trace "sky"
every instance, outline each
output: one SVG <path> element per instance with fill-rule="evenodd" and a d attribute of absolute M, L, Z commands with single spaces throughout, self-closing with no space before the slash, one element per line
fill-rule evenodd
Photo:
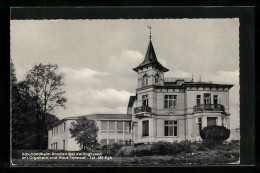
<path fill-rule="evenodd" d="M 201 74 L 201 81 L 207 82 L 211 81 L 215 83 L 235 84 L 230 90 L 229 96 L 231 119 L 231 128 L 239 128 L 239 19 L 142 19 L 94 20 L 11 20 L 11 55 L 15 68 L 18 81 L 24 80 L 27 73 L 35 64 L 41 63 L 46 64 L 50 63 L 59 65 L 59 71 L 64 74 L 64 84 L 63 88 L 66 92 L 65 95 L 68 100 L 65 109 L 61 108 L 57 109 L 52 113 L 61 119 L 70 116 L 74 116 L 99 113 L 119 113 L 126 114 L 129 96 L 135 94 L 137 86 L 137 74 L 132 69 L 136 67 L 143 61 L 149 42 L 149 30 L 146 25 L 152 25 L 152 42 L 159 62 L 171 71 L 165 73 L 165 77 L 186 77 L 191 78 L 193 73 L 194 81 L 198 81 Z"/>

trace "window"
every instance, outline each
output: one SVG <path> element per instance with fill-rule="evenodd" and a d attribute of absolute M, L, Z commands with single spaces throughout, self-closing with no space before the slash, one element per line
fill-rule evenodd
<path fill-rule="evenodd" d="M 65 150 L 65 140 L 63 140 L 63 150 Z"/>
<path fill-rule="evenodd" d="M 51 149 L 53 149 L 53 144 L 51 144 Z"/>
<path fill-rule="evenodd" d="M 225 125 L 224 120 L 224 118 L 222 118 L 222 126 L 224 126 Z"/>
<path fill-rule="evenodd" d="M 124 129 L 126 134 L 130 134 L 131 132 L 131 122 L 130 121 L 126 121 L 125 124 L 125 129 Z"/>
<path fill-rule="evenodd" d="M 52 127 L 52 136 L 54 133 L 54 131 Z"/>
<path fill-rule="evenodd" d="M 67 130 L 66 129 L 66 122 L 64 122 L 63 127 L 63 131 Z"/>
<path fill-rule="evenodd" d="M 101 121 L 101 133 L 107 133 L 107 121 Z"/>
<path fill-rule="evenodd" d="M 165 95 L 165 108 L 170 109 L 176 108 L 177 102 L 177 95 Z"/>
<path fill-rule="evenodd" d="M 123 133 L 123 121 L 118 121 L 117 124 L 117 133 Z"/>
<path fill-rule="evenodd" d="M 58 134 L 58 126 L 54 126 L 56 127 L 53 127 L 53 133 L 54 135 Z"/>
<path fill-rule="evenodd" d="M 164 135 L 167 136 L 177 136 L 178 132 L 178 121 L 165 121 L 165 130 Z"/>
<path fill-rule="evenodd" d="M 156 74 L 155 79 L 155 84 L 158 84 L 159 82 L 159 76 L 160 75 Z"/>
<path fill-rule="evenodd" d="M 207 117 L 207 126 L 210 126 L 215 125 L 216 127 L 217 123 L 217 117 Z"/>
<path fill-rule="evenodd" d="M 142 131 L 143 129 L 143 134 L 142 132 L 143 136 L 149 136 L 149 120 L 145 120 L 147 121 L 143 121 L 142 124 L 143 125 L 142 128 L 143 128 Z"/>
<path fill-rule="evenodd" d="M 202 128 L 202 118 L 198 118 L 198 136 L 201 132 Z"/>
<path fill-rule="evenodd" d="M 148 76 L 145 74 L 143 77 L 142 82 L 142 86 L 147 86 L 148 84 Z"/>
<path fill-rule="evenodd" d="M 214 105 L 218 104 L 218 95 L 214 95 Z"/>
<path fill-rule="evenodd" d="M 144 95 L 142 97 L 142 102 L 143 106 L 148 106 L 149 105 L 148 94 Z"/>
<path fill-rule="evenodd" d="M 109 121 L 109 133 L 115 133 L 115 121 Z"/>
<path fill-rule="evenodd" d="M 197 105 L 199 106 L 201 103 L 201 95 L 197 95 Z"/>
<path fill-rule="evenodd" d="M 205 93 L 204 96 L 204 104 L 206 105 L 211 104 L 211 94 Z"/>
<path fill-rule="evenodd" d="M 54 126 L 56 127 L 53 127 L 53 133 L 54 135 L 58 134 L 58 126 Z"/>
<path fill-rule="evenodd" d="M 56 142 L 52 144 L 52 149 L 57 150 L 57 142 Z"/>

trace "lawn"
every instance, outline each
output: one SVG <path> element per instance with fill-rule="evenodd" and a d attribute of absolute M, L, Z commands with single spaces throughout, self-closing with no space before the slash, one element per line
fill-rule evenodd
<path fill-rule="evenodd" d="M 93 155 L 86 155 L 89 153 L 81 152 L 52 151 L 50 150 L 40 151 L 42 153 L 50 153 L 55 155 L 59 154 L 64 158 L 60 160 L 58 156 L 53 159 L 22 159 L 22 153 L 38 153 L 39 151 L 35 150 L 19 150 L 13 151 L 12 156 L 12 165 L 15 166 L 68 166 L 175 166 L 198 165 L 218 165 L 239 164 L 239 145 L 219 145 L 213 148 L 209 147 L 210 148 L 205 147 L 201 148 L 199 144 L 190 143 L 190 151 L 184 152 L 185 150 L 175 154 L 165 154 L 167 155 L 152 154 L 145 152 L 139 152 L 144 150 L 152 152 L 152 148 L 151 145 L 139 146 L 123 146 L 120 148 L 117 147 L 116 154 L 110 155 L 105 152 L 101 151 L 100 153 L 90 153 Z M 68 156 L 72 156 L 78 159 L 72 159 Z M 83 160 L 81 156 L 86 156 Z M 64 153 L 68 155 L 63 157 Z M 141 153 L 142 155 L 137 155 Z"/>

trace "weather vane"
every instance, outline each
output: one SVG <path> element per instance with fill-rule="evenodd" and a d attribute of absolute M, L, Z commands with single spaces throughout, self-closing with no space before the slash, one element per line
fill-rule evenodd
<path fill-rule="evenodd" d="M 150 29 L 150 41 L 151 39 L 151 31 L 152 27 L 151 29 L 151 24 L 146 26 Z"/>

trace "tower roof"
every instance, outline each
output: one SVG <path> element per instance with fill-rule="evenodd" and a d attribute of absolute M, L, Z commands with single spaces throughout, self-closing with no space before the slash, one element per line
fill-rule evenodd
<path fill-rule="evenodd" d="M 137 72 L 139 69 L 150 66 L 153 66 L 163 71 L 164 72 L 170 71 L 169 70 L 161 65 L 158 61 L 152 44 L 152 42 L 150 39 L 147 51 L 143 62 L 137 67 L 133 69 L 133 70 Z"/>

